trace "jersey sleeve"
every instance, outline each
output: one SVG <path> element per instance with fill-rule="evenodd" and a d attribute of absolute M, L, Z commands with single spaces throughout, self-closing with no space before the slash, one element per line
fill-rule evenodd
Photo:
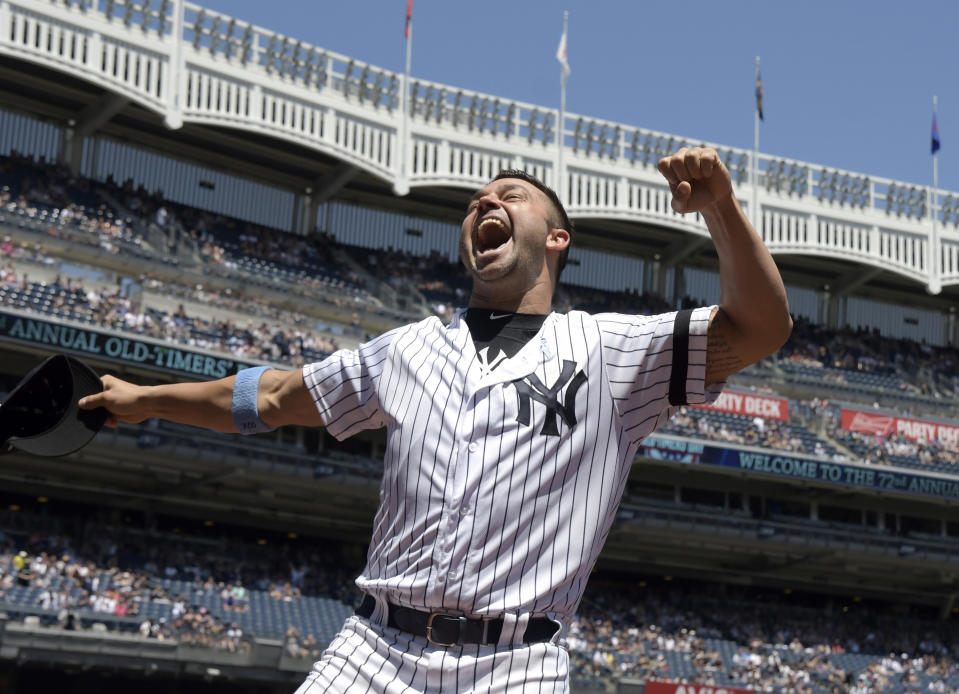
<path fill-rule="evenodd" d="M 379 379 L 387 363 L 396 329 L 360 346 L 355 350 L 340 350 L 322 361 L 303 366 L 303 378 L 327 430 L 340 441 L 362 430 L 382 427 L 386 424 L 377 393 Z"/>
<path fill-rule="evenodd" d="M 615 403 L 626 430 L 634 441 L 638 441 L 666 422 L 676 407 L 684 405 L 714 402 L 726 383 L 705 385 L 707 334 L 710 317 L 715 307 L 711 306 L 651 316 L 637 316 L 618 314 L 600 314 L 595 316 L 600 330 L 608 379 Z"/>

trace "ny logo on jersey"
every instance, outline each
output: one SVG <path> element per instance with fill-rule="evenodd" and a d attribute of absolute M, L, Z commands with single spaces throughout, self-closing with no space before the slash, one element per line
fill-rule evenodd
<path fill-rule="evenodd" d="M 535 374 L 530 374 L 524 378 L 511 381 L 516 388 L 518 399 L 518 412 L 516 421 L 525 425 L 531 425 L 531 400 L 544 404 L 547 410 L 541 432 L 541 435 L 559 436 L 557 417 L 561 417 L 568 428 L 572 428 L 576 424 L 575 407 L 576 394 L 586 380 L 586 376 L 582 370 L 574 374 L 577 363 L 564 359 L 562 371 L 554 384 L 548 388 Z M 562 404 L 558 398 L 563 387 L 567 387 Z"/>
<path fill-rule="evenodd" d="M 482 378 L 489 375 L 500 363 L 506 359 L 506 354 L 499 350 L 497 355 L 490 363 L 488 356 L 489 347 L 484 347 L 477 355 Z"/>

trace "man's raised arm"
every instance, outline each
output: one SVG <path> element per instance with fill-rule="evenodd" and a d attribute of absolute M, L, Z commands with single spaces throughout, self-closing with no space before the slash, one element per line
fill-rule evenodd
<path fill-rule="evenodd" d="M 235 421 L 237 399 L 234 388 L 237 377 L 233 376 L 215 381 L 148 386 L 139 386 L 106 374 L 102 379 L 104 390 L 100 393 L 85 397 L 78 402 L 82 409 L 106 408 L 109 414 L 106 424 L 116 426 L 118 422 L 138 423 L 150 418 L 158 418 L 227 433 L 240 433 Z M 302 370 L 286 371 L 270 369 L 263 372 L 254 388 L 256 407 L 255 413 L 264 424 L 272 428 L 287 425 L 322 426 L 323 422 L 303 379 Z"/>
<path fill-rule="evenodd" d="M 718 383 L 732 374 L 776 351 L 787 340 L 792 328 L 785 288 L 774 260 L 743 212 L 733 192 L 730 174 L 715 150 L 708 148 L 683 149 L 659 161 L 658 168 L 668 182 L 673 196 L 672 207 L 678 213 L 699 212 L 705 220 L 719 258 L 721 293 L 719 308 L 711 317 L 707 341 L 706 384 Z"/>

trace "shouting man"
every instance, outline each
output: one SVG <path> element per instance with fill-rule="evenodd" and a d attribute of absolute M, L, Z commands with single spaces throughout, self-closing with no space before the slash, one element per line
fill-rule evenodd
<path fill-rule="evenodd" d="M 678 213 L 700 213 L 706 222 L 719 258 L 722 294 L 718 305 L 655 315 L 551 313 L 552 300 L 574 230 L 555 192 L 523 171 L 505 171 L 471 197 L 461 229 L 460 256 L 474 283 L 469 305 L 445 325 L 435 317 L 395 329 L 359 347 L 291 372 L 257 367 L 215 382 L 139 387 L 105 375 L 103 392 L 81 400 L 82 408 L 107 407 L 112 424 L 159 417 L 225 432 L 254 433 L 285 425 L 322 426 L 341 439 L 367 428 L 386 427 L 387 444 L 380 498 L 367 563 L 356 584 L 366 596 L 300 687 L 299 694 L 330 692 L 555 692 L 568 690 L 567 630 L 611 525 L 639 443 L 682 405 L 714 400 L 729 375 L 779 349 L 792 329 L 785 290 L 774 261 L 737 203 L 727 169 L 712 149 L 684 149 L 658 162 Z"/>

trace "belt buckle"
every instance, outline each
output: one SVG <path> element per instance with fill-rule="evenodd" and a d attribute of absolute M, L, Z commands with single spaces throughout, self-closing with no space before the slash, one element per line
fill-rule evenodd
<path fill-rule="evenodd" d="M 434 639 L 432 635 L 434 620 L 438 617 L 444 617 L 458 620 L 460 637 L 462 637 L 463 629 L 466 620 L 464 617 L 452 614 L 435 612 L 430 614 L 426 628 L 426 637 L 429 642 L 435 645 L 447 648 L 458 645 L 456 641 L 445 643 Z"/>

